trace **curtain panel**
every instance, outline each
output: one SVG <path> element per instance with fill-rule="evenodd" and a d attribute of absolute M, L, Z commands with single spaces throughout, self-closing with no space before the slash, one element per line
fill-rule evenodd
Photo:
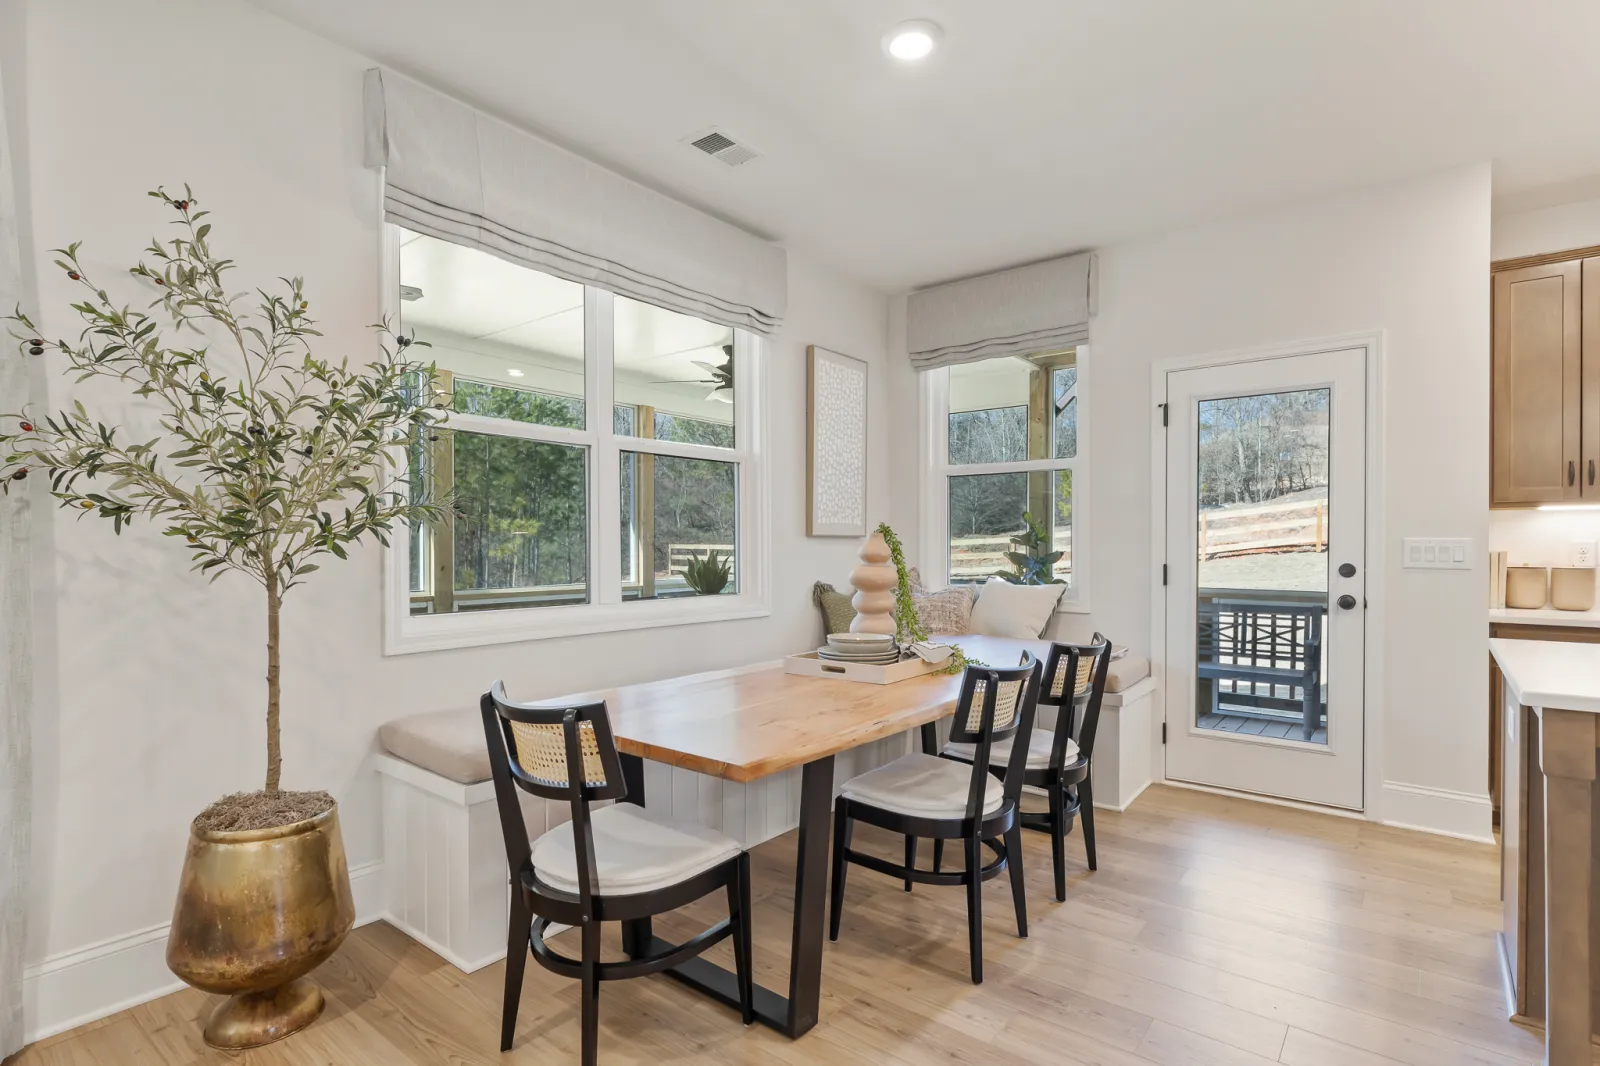
<path fill-rule="evenodd" d="M 907 307 L 907 343 L 912 364 L 918 371 L 1006 356 L 1024 356 L 1089 342 L 1089 317 L 1095 313 L 1096 259 L 1094 253 L 1082 253 L 937 286 L 910 294 Z"/>
<path fill-rule="evenodd" d="M 488 252 L 535 269 L 692 316 L 764 334 L 777 332 L 786 310 L 787 263 L 785 250 L 391 71 L 373 68 L 365 74 L 366 165 L 384 168 L 386 219 L 409 229 Z"/>
<path fill-rule="evenodd" d="M 32 613 L 31 609 L 30 490 L 0 495 L 0 1059 L 20 1049 L 24 1040 L 22 980 L 26 944 L 31 822 Z M 4 91 L 0 87 L 0 308 L 6 312 L 23 302 L 13 161 L 6 121 Z M 0 330 L 0 410 L 19 410 L 29 398 L 31 367 L 18 355 L 15 343 Z"/>

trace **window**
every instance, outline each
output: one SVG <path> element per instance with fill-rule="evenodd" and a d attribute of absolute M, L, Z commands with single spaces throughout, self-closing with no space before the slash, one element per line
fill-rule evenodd
<path fill-rule="evenodd" d="M 929 572 L 944 573 L 951 583 L 980 583 L 997 573 L 1015 573 L 1008 551 L 1039 555 L 1062 552 L 1050 572 L 1068 586 L 1062 602 L 1067 609 L 1088 609 L 1083 570 L 1084 528 L 1074 507 L 1074 494 L 1083 495 L 1080 386 L 1082 348 L 1027 357 L 1007 357 L 937 369 L 923 374 L 926 405 L 934 428 L 925 534 L 934 554 L 925 561 Z"/>
<path fill-rule="evenodd" d="M 412 526 L 391 567 L 397 594 L 388 628 L 391 650 L 416 650 L 766 614 L 757 441 L 757 339 L 749 334 L 522 267 L 477 250 L 390 226 L 393 316 L 438 367 L 440 397 L 451 416 L 428 447 L 412 450 L 412 483 L 449 494 L 454 506 L 443 520 Z"/>

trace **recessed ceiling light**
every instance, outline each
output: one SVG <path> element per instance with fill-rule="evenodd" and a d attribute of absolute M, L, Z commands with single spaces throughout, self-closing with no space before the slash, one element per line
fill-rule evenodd
<path fill-rule="evenodd" d="M 518 368 L 513 367 L 506 370 L 508 376 L 515 378 L 519 378 L 524 376 L 524 371 Z"/>
<path fill-rule="evenodd" d="M 892 57 L 904 61 L 917 61 L 925 58 L 934 51 L 942 35 L 941 28 L 935 23 L 925 20 L 910 20 L 896 26 L 883 37 L 883 47 L 886 53 Z"/>

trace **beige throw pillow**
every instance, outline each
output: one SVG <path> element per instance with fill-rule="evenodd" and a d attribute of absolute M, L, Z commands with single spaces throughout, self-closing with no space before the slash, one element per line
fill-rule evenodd
<path fill-rule="evenodd" d="M 934 592 L 912 592 L 912 600 L 919 620 L 930 635 L 964 634 L 969 632 L 973 601 L 971 586 L 953 586 Z"/>

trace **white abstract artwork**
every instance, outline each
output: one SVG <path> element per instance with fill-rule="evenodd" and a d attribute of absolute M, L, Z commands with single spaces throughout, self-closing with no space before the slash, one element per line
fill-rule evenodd
<path fill-rule="evenodd" d="M 807 534 L 811 536 L 864 536 L 867 531 L 867 477 L 868 365 L 863 361 L 815 346 L 808 348 L 810 390 L 808 420 L 808 507 Z"/>

